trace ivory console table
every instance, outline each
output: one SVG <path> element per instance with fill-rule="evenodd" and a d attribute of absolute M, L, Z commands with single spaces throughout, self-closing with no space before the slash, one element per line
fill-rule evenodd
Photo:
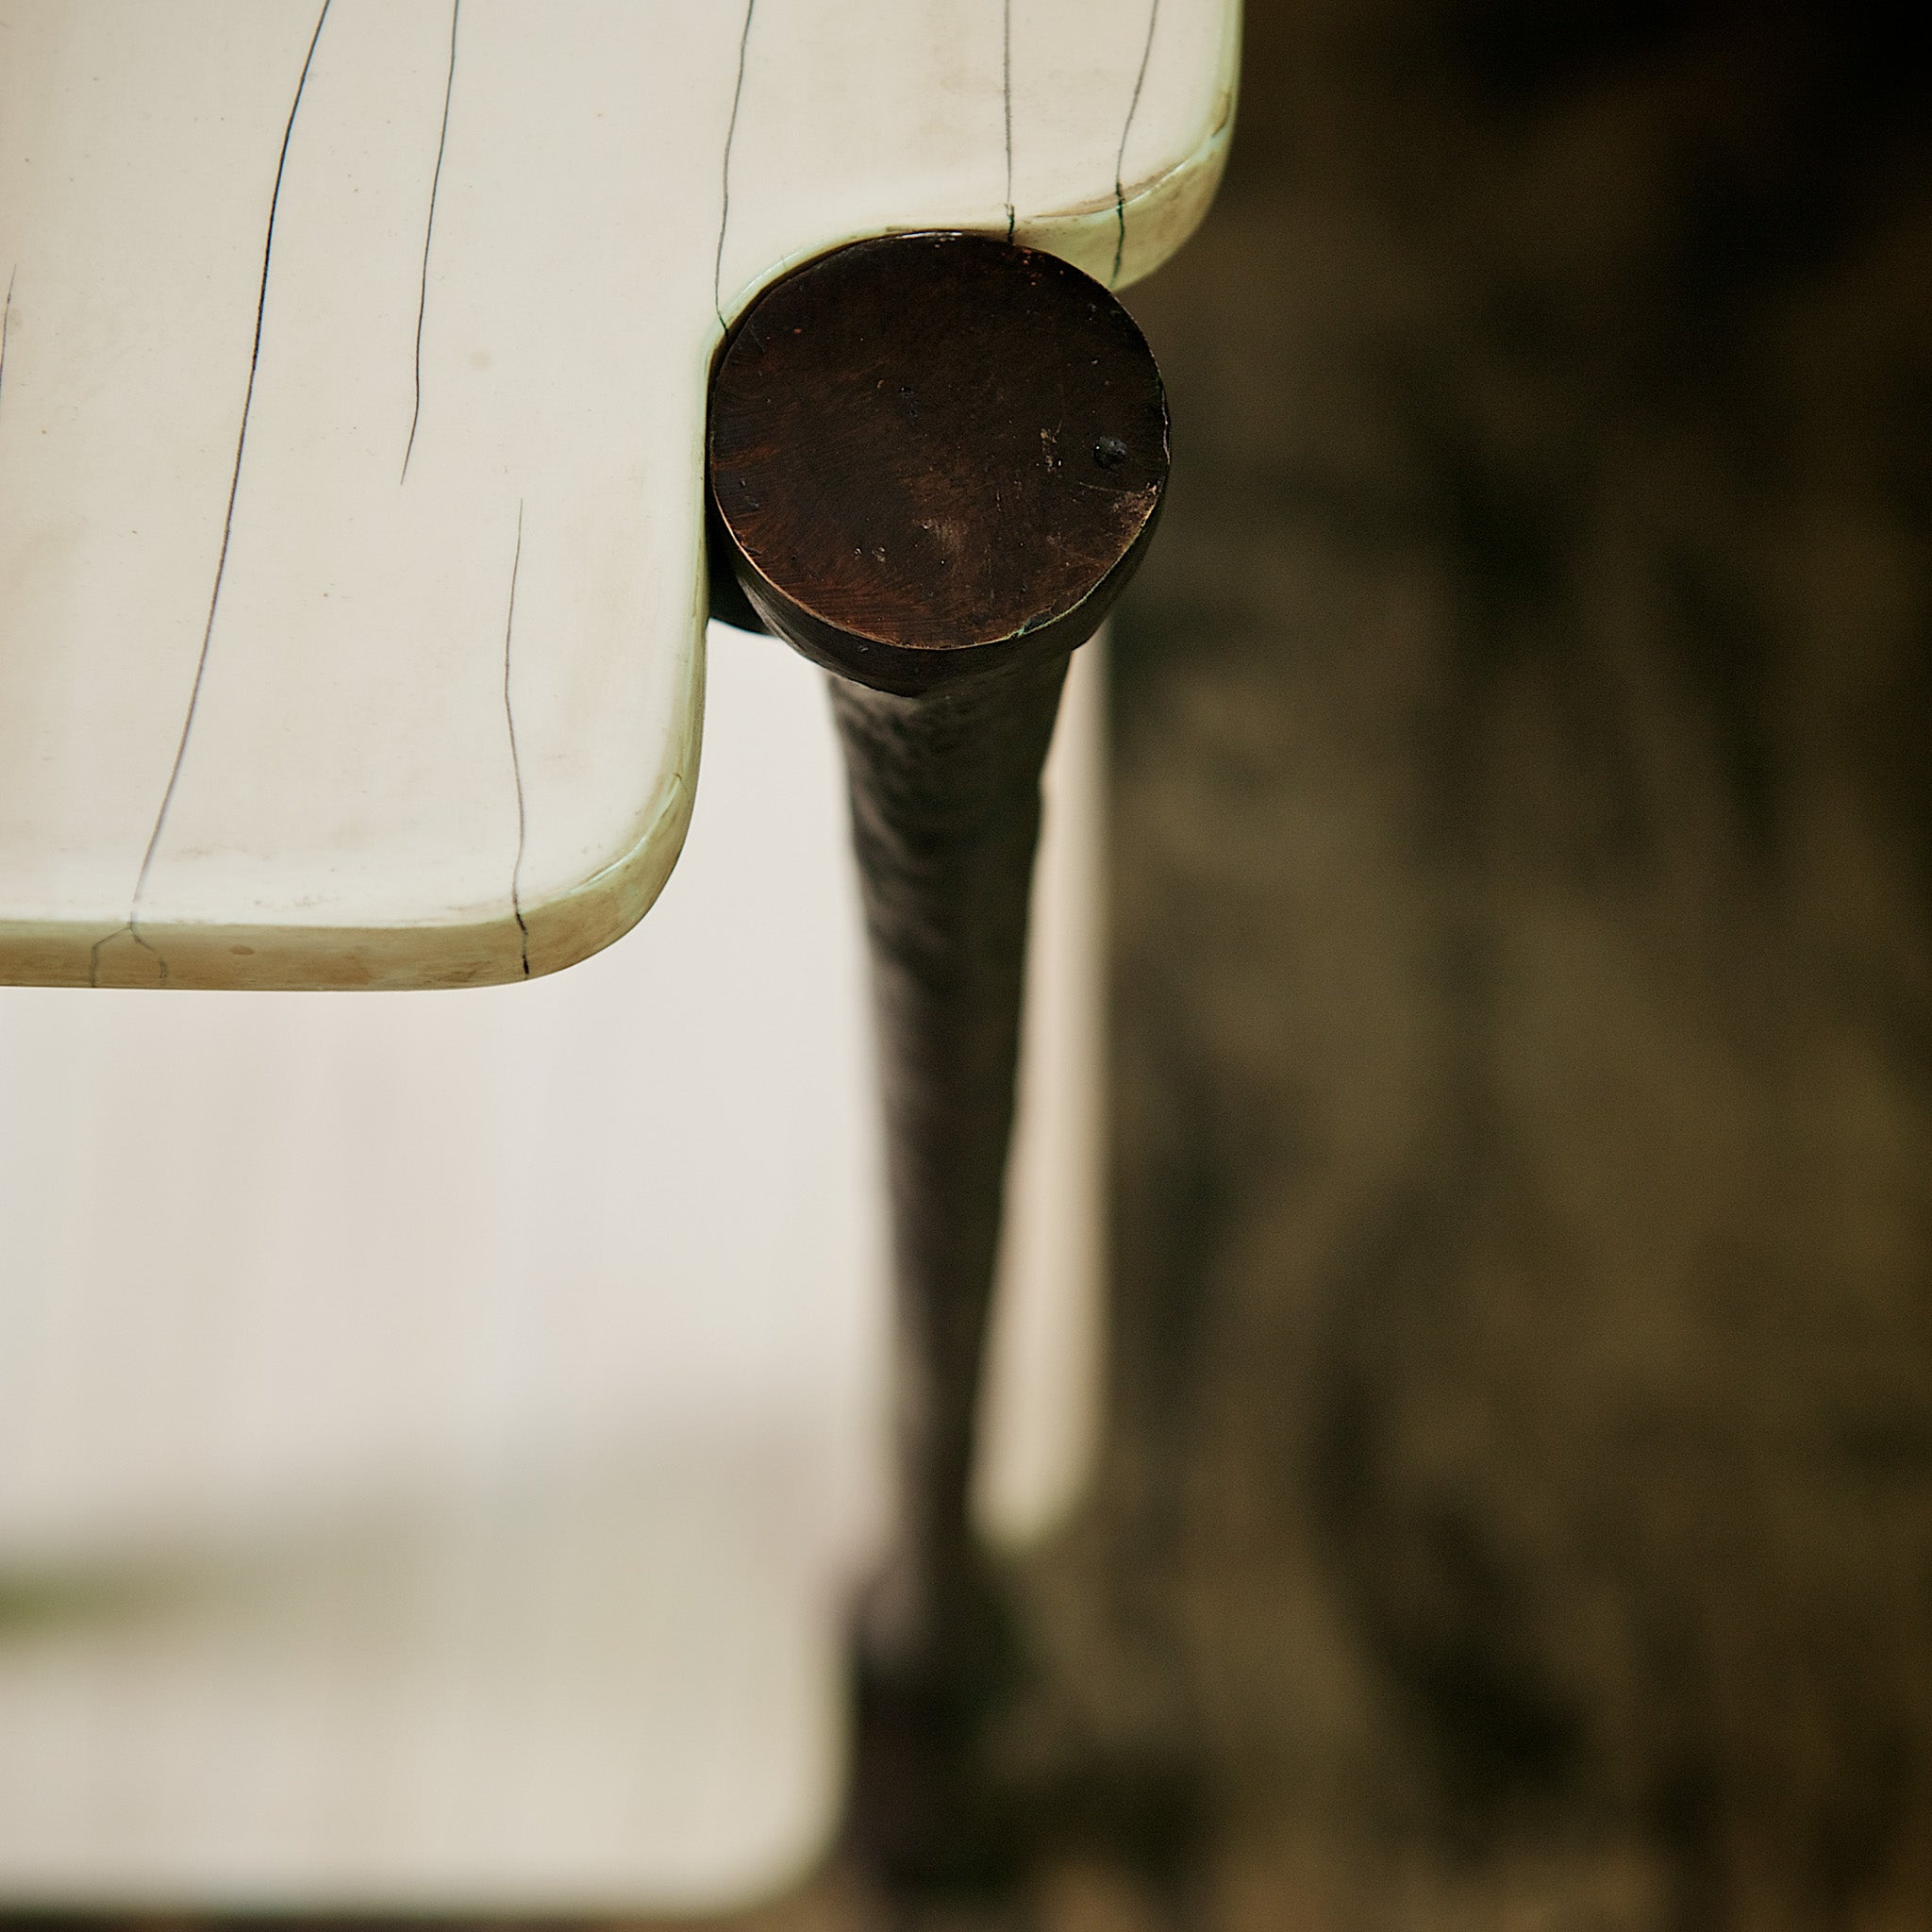
<path fill-rule="evenodd" d="M 1144 347 L 1105 291 L 1151 269 L 1186 237 L 1214 191 L 1232 114 L 1234 0 L 749 0 L 724 5 L 23 1 L 0 47 L 0 979 L 51 987 L 303 990 L 454 988 L 540 977 L 589 958 L 636 924 L 670 874 L 693 810 L 707 608 L 758 618 L 834 672 L 879 984 L 908 1387 L 899 1557 L 867 1624 L 859 1791 L 887 1857 L 923 1856 L 865 1756 L 869 1725 L 886 1757 L 958 1721 L 948 1687 L 978 1636 L 964 1490 L 1008 1124 L 1037 784 L 1069 651 L 1093 627 L 1150 532 L 1165 471 L 1165 412 Z M 863 401 L 889 510 L 811 476 Z M 976 526 L 902 481 L 959 447 L 959 485 L 1008 493 Z M 960 565 L 959 542 L 997 544 L 989 573 Z"/>
<path fill-rule="evenodd" d="M 1148 271 L 1186 235 L 1213 191 L 1231 114 L 1236 18 L 1225 0 L 715 0 L 715 5 L 345 0 L 28 0 L 9 10 L 0 68 L 0 979 L 50 985 L 448 988 L 559 970 L 609 942 L 643 914 L 675 863 L 696 791 L 706 589 L 702 561 L 706 377 L 725 322 L 775 274 L 846 240 L 893 229 L 967 228 L 1048 248 L 1115 285 Z"/>

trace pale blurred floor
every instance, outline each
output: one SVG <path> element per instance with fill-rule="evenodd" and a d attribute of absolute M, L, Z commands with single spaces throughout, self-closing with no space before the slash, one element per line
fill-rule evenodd
<path fill-rule="evenodd" d="M 689 848 L 660 906 L 631 938 L 571 973 L 527 986 L 453 994 L 334 995 L 8 992 L 0 1000 L 0 1212 L 10 1236 L 0 1307 L 0 1897 L 192 1907 L 564 1909 L 724 1905 L 785 1886 L 823 1853 L 841 1804 L 845 1605 L 884 1522 L 882 1238 L 859 940 L 838 762 L 819 675 L 774 641 L 714 629 L 705 765 Z M 1082 663 L 1055 757 L 1023 1122 L 979 1501 L 996 1533 L 1022 1540 L 1064 1510 L 1091 1450 L 1099 1223 L 1097 925 L 1098 653 Z"/>

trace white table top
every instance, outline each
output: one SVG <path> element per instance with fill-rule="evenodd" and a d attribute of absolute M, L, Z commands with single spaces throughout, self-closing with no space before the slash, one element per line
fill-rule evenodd
<path fill-rule="evenodd" d="M 1231 116 L 1239 11 L 1233 0 L 14 0 L 0 63 L 0 980 L 51 984 L 399 988 L 507 981 L 568 966 L 618 938 L 648 908 L 676 858 L 692 803 L 703 689 L 702 435 L 706 374 L 724 324 L 773 275 L 841 241 L 895 228 L 961 227 L 1012 235 L 1124 284 L 1178 246 L 1213 192 Z"/>

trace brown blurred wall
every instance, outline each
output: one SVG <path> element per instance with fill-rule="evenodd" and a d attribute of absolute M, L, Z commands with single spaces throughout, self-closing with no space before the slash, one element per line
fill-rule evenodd
<path fill-rule="evenodd" d="M 1159 544 L 1116 625 L 1116 1429 L 1101 1501 L 1065 1564 L 1110 1723 L 1190 1742 L 1217 1795 L 1202 1922 L 1225 1925 L 1932 1926 L 1932 92 L 1900 29 L 1858 8 L 1251 0 L 1241 124 L 1222 202 L 1179 260 L 1129 296 L 1168 372 L 1176 424 L 1174 492 Z"/>

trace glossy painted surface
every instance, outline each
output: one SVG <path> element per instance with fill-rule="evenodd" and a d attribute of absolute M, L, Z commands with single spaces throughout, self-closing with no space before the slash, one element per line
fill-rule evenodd
<path fill-rule="evenodd" d="M 1231 111 L 1236 9 L 1224 0 L 904 0 L 585 4 L 26 0 L 11 8 L 0 85 L 0 275 L 7 276 L 0 433 L 0 979 L 58 984 L 357 988 L 478 984 L 554 971 L 605 946 L 642 915 L 677 857 L 695 785 L 703 671 L 699 451 L 706 372 L 723 323 L 780 268 L 843 240 L 893 227 L 968 226 L 1052 248 L 1106 280 L 1129 281 L 1177 245 L 1212 193 Z"/>

